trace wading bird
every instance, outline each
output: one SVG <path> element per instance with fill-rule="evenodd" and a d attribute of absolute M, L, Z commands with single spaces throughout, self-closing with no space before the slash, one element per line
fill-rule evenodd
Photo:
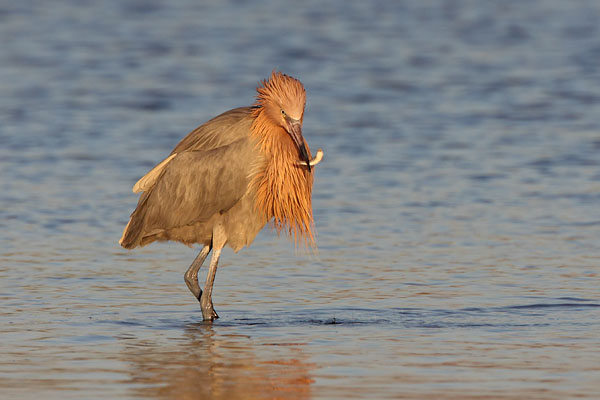
<path fill-rule="evenodd" d="M 268 79 L 260 83 L 254 105 L 230 110 L 212 119 L 195 129 L 179 142 L 170 155 L 154 167 L 133 186 L 133 193 L 143 192 L 119 242 L 125 248 L 130 249 L 157 241 L 178 241 L 190 246 L 197 243 L 204 246 L 183 276 L 187 286 L 200 303 L 204 321 L 218 318 L 212 303 L 212 289 L 221 251 L 227 243 L 235 252 L 251 244 L 258 232 L 271 220 L 278 231 L 285 231 L 297 241 L 314 242 L 311 198 L 314 166 L 322 159 L 323 152 L 319 149 L 314 159 L 301 131 L 306 97 L 302 83 L 287 75 L 274 71 Z M 212 256 L 203 292 L 198 283 L 198 271 L 212 249 Z"/>

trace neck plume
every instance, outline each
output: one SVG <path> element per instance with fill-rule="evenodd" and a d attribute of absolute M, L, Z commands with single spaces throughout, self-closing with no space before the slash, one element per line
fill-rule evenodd
<path fill-rule="evenodd" d="M 272 123 L 264 111 L 264 107 L 257 107 L 254 111 L 255 116 L 250 133 L 257 141 L 258 150 L 263 155 L 265 160 L 264 164 L 254 176 L 252 184 L 256 189 L 256 208 L 265 214 L 268 220 L 273 219 L 273 223 L 278 232 L 284 231 L 293 238 L 296 244 L 303 242 L 308 245 L 314 246 L 313 226 L 314 226 L 311 201 L 313 180 L 313 175 L 307 168 L 297 165 L 299 157 L 298 150 L 289 135 L 283 128 Z M 309 144 L 305 144 L 310 157 Z"/>

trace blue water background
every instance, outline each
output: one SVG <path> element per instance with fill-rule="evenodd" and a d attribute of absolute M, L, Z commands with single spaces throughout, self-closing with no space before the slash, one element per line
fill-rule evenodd
<path fill-rule="evenodd" d="M 600 4 L 593 1 L 350 1 L 260 2 L 27 0 L 0 4 L 0 391 L 10 399 L 203 398 L 285 398 L 538 399 L 597 398 L 600 387 Z M 276 68 L 300 79 L 308 92 L 303 134 L 313 149 L 324 148 L 325 160 L 317 167 L 313 198 L 318 250 L 310 254 L 266 228 L 249 249 L 223 254 L 212 297 L 221 318 L 211 326 L 201 322 L 201 311 L 183 283 L 183 273 L 198 251 L 178 244 L 157 244 L 129 253 L 116 243 L 137 200 L 130 187 L 194 127 L 224 110 L 253 103 L 257 83 Z"/>

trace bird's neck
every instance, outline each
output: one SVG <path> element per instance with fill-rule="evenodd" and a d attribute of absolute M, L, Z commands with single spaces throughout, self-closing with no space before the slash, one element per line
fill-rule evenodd
<path fill-rule="evenodd" d="M 263 113 L 258 113 L 252 125 L 251 134 L 257 141 L 258 149 L 266 160 L 253 179 L 253 184 L 256 188 L 256 203 L 257 209 L 265 214 L 268 220 L 273 219 L 274 225 L 278 231 L 285 231 L 293 237 L 297 243 L 303 241 L 312 245 L 314 241 L 312 229 L 313 225 L 313 219 L 311 199 L 313 179 L 312 173 L 305 167 L 297 165 L 299 158 L 298 150 L 290 137 L 284 129 L 274 124 Z M 306 147 L 310 155 L 307 144 Z"/>

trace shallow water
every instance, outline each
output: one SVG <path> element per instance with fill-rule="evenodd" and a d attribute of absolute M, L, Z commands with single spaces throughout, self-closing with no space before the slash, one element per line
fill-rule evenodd
<path fill-rule="evenodd" d="M 599 291 L 600 229 L 600 73 L 600 5 L 586 1 L 306 2 L 302 4 L 221 2 L 217 5 L 186 1 L 72 1 L 29 1 L 0 4 L 0 268 L 0 397 L 13 399 L 180 398 L 358 398 L 541 399 L 596 398 L 600 387 L 600 295 Z M 199 307 L 183 283 L 183 273 L 198 251 L 175 243 L 155 245 L 129 252 L 116 243 L 137 200 L 129 188 L 191 129 L 223 110 L 252 103 L 256 82 L 276 67 L 302 80 L 309 93 L 303 133 L 313 148 L 323 147 L 326 157 L 315 173 L 314 203 L 318 250 L 308 254 L 266 228 L 251 247 L 240 252 L 224 251 L 212 297 L 221 318 L 211 325 L 202 323 Z"/>

